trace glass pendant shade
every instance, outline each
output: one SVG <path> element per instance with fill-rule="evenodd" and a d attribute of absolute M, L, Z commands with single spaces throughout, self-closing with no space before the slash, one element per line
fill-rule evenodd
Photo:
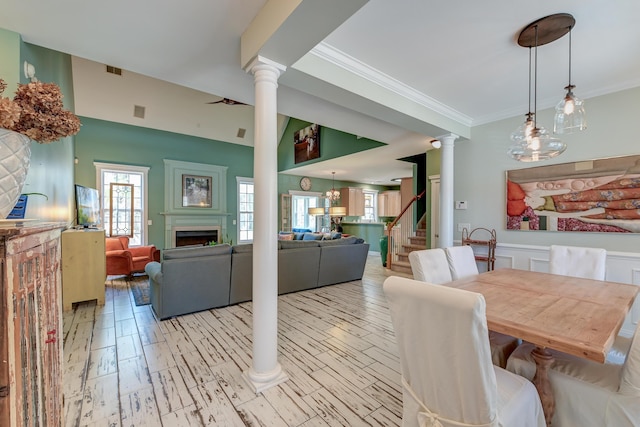
<path fill-rule="evenodd" d="M 513 159 L 523 162 L 535 162 L 550 159 L 559 155 L 565 151 L 567 147 L 562 141 L 549 135 L 547 131 L 544 127 L 533 127 L 530 131 L 526 130 L 528 125 L 533 122 L 528 121 L 512 134 L 512 138 L 513 143 L 509 148 L 508 153 Z"/>
<path fill-rule="evenodd" d="M 559 134 L 568 134 L 586 129 L 586 114 L 583 100 L 575 96 L 572 91 L 573 86 L 567 86 L 567 95 L 556 105 L 554 123 L 554 133 Z"/>
<path fill-rule="evenodd" d="M 527 118 L 524 123 L 514 130 L 511 135 L 510 138 L 514 145 L 518 145 L 529 138 L 530 138 L 532 130 L 535 128 L 535 124 L 533 120 L 533 113 L 528 113 L 526 116 Z"/>

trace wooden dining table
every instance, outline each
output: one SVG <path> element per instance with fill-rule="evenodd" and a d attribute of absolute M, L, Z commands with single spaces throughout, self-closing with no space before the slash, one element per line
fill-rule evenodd
<path fill-rule="evenodd" d="M 498 269 L 451 282 L 446 285 L 482 294 L 486 302 L 486 313 L 488 329 L 532 342 L 536 347 L 532 353 L 536 366 L 536 373 L 533 382 L 540 396 L 547 423 L 549 426 L 555 409 L 555 402 L 547 372 L 553 361 L 553 357 L 548 348 L 598 362 L 603 363 L 640 288 L 633 285 L 565 276 L 539 272 L 511 269 Z"/>

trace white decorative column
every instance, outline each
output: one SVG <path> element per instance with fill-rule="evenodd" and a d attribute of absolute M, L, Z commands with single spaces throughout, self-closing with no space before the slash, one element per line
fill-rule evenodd
<path fill-rule="evenodd" d="M 454 202 L 453 198 L 454 190 L 454 141 L 459 137 L 453 133 L 436 138 L 442 142 L 441 153 L 440 190 L 440 202 L 439 247 L 443 248 L 453 246 L 453 233 L 454 229 L 453 218 L 453 214 Z"/>
<path fill-rule="evenodd" d="M 277 328 L 278 318 L 277 298 L 278 294 L 278 278 L 277 215 L 278 203 L 277 184 L 278 180 L 277 165 L 277 97 L 278 77 L 286 68 L 281 65 L 259 56 L 249 64 L 246 70 L 254 75 L 255 97 L 254 185 L 253 278 L 253 352 L 252 367 L 242 375 L 257 394 L 288 379 L 278 361 L 278 332 Z"/>

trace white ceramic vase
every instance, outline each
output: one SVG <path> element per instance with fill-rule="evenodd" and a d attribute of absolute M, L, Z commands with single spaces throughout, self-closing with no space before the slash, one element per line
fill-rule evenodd
<path fill-rule="evenodd" d="M 5 219 L 15 205 L 22 191 L 30 164 L 30 144 L 31 140 L 26 136 L 20 133 L 5 129 L 0 128 L 0 219 Z"/>

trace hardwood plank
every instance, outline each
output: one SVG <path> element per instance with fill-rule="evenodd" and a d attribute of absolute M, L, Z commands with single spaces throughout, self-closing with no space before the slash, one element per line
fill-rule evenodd
<path fill-rule="evenodd" d="M 273 427 L 286 427 L 289 425 L 282 419 L 278 413 L 263 396 L 259 396 L 245 403 L 236 406 L 238 412 L 245 425 L 263 425 Z"/>
<path fill-rule="evenodd" d="M 119 385 L 119 391 L 121 396 L 135 392 L 141 389 L 152 387 L 152 385 L 145 359 L 143 356 L 136 357 L 123 360 L 118 363 Z"/>
<path fill-rule="evenodd" d="M 118 375 L 115 373 L 108 375 L 87 379 L 84 390 L 80 424 L 83 425 L 117 417 L 119 423 L 120 418 L 120 409 L 118 395 Z"/>
<path fill-rule="evenodd" d="M 115 340 L 116 336 L 114 326 L 107 328 L 94 328 L 93 333 L 91 344 L 91 350 L 94 350 L 111 346 L 115 346 L 116 342 Z"/>
<path fill-rule="evenodd" d="M 117 356 L 119 361 L 135 357 L 144 355 L 143 348 L 138 335 L 127 335 L 121 336 L 116 338 L 116 342 Z"/>
<path fill-rule="evenodd" d="M 369 424 L 363 420 L 338 398 L 334 396 L 323 387 L 317 391 L 312 393 L 304 398 L 305 402 L 315 409 L 328 425 L 338 427 L 349 426 L 351 427 L 368 426 Z"/>
<path fill-rule="evenodd" d="M 116 355 L 116 346 L 111 346 L 109 347 L 101 348 L 90 352 L 89 361 L 87 369 L 87 379 L 93 379 L 102 376 L 117 373 L 118 369 Z"/>
<path fill-rule="evenodd" d="M 213 374 L 216 380 L 231 402 L 235 405 L 241 404 L 255 398 L 255 394 L 249 387 L 245 380 L 241 377 L 242 373 L 236 364 L 232 362 L 228 362 L 217 366 L 212 369 Z"/>
<path fill-rule="evenodd" d="M 143 346 L 149 372 L 155 372 L 176 366 L 176 362 L 167 344 L 165 341 Z"/>
<path fill-rule="evenodd" d="M 340 400 L 361 418 L 364 418 L 375 410 L 381 407 L 381 403 L 365 393 L 359 388 L 330 369 L 326 368 L 313 374 L 312 377 L 321 384 L 325 385 L 324 389 Z"/>
<path fill-rule="evenodd" d="M 216 381 L 200 385 L 191 390 L 191 393 L 194 398 L 203 426 L 245 427 L 244 423 L 231 403 L 225 393 Z"/>
<path fill-rule="evenodd" d="M 136 334 L 138 333 L 137 326 L 135 319 L 133 317 L 127 318 L 115 321 L 116 337 L 119 337 Z"/>
<path fill-rule="evenodd" d="M 195 402 L 181 375 L 180 371 L 175 367 L 155 372 L 151 374 L 151 379 L 155 393 L 157 403 L 160 414 L 164 415 L 192 406 L 195 408 Z"/>
<path fill-rule="evenodd" d="M 277 412 L 281 418 L 285 421 L 288 426 L 297 426 L 306 422 L 317 415 L 315 411 L 304 402 L 300 397 L 290 386 L 291 380 L 265 391 L 262 394 L 264 397 Z"/>
<path fill-rule="evenodd" d="M 152 387 L 148 387 L 134 392 L 122 395 L 121 400 L 121 404 L 122 408 L 121 417 L 123 427 L 145 427 L 143 426 L 155 427 L 159 426 L 161 422 Z"/>

